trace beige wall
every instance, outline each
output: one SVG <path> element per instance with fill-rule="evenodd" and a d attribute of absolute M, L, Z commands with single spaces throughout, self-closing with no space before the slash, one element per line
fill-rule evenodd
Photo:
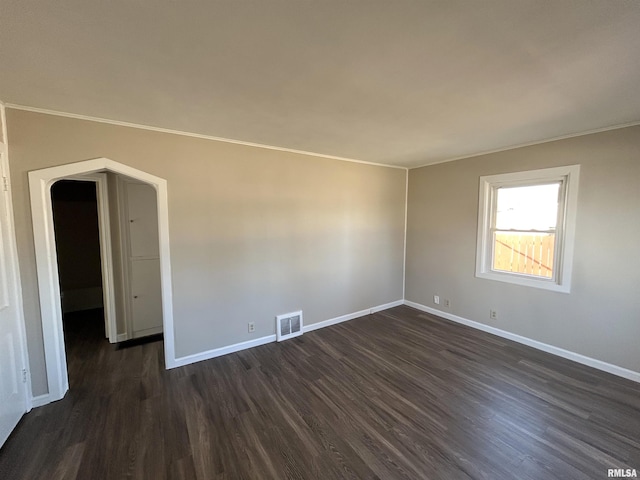
<path fill-rule="evenodd" d="M 303 308 L 307 325 L 402 298 L 405 191 L 405 170 L 328 159 L 8 109 L 9 144 L 16 226 L 33 388 L 35 396 L 46 392 L 46 380 L 34 258 L 27 171 L 104 156 L 168 180 L 176 353 L 178 357 L 274 334 L 275 315 Z M 256 322 L 256 333 L 247 334 L 248 321 Z"/>
<path fill-rule="evenodd" d="M 416 169 L 409 171 L 409 189 L 406 282 L 406 299 L 635 371 L 640 371 L 638 340 L 640 336 L 640 255 L 637 250 L 640 239 L 640 126 L 622 129 L 563 140 Z M 566 294 L 475 278 L 475 263 L 479 176 L 572 164 L 581 164 L 572 292 Z M 450 309 L 433 304 L 434 293 L 453 301 Z M 498 311 L 498 320 L 489 319 L 490 308 Z"/>

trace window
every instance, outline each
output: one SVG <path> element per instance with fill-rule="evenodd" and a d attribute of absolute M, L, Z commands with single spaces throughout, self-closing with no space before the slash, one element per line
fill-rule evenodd
<path fill-rule="evenodd" d="M 578 185 L 579 165 L 480 177 L 478 237 L 476 271 L 477 277 L 564 292 L 570 292 L 570 287 Z"/>

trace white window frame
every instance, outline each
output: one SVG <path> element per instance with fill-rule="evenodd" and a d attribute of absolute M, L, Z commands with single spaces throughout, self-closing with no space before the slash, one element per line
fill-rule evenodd
<path fill-rule="evenodd" d="M 480 176 L 479 195 L 478 228 L 476 263 L 476 277 L 486 279 L 566 293 L 570 294 L 578 195 L 579 165 L 566 166 L 519 172 L 485 176 Z M 555 235 L 553 278 L 546 278 L 521 273 L 493 270 L 493 246 L 492 231 L 495 221 L 495 207 L 497 199 L 497 189 L 501 187 L 512 187 L 551 183 L 561 181 L 559 198 L 558 219 Z"/>

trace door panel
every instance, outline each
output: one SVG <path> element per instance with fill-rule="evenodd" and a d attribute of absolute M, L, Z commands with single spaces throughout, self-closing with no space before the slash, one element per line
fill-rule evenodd
<path fill-rule="evenodd" d="M 23 381 L 23 369 L 20 319 L 17 304 L 17 287 L 12 280 L 16 265 L 10 247 L 11 243 L 9 235 L 13 235 L 13 231 L 10 227 L 9 202 L 9 192 L 4 190 L 3 184 L 0 184 L 0 446 L 3 444 L 26 410 L 26 385 Z M 6 171 L 6 159 L 0 151 L 0 172 L 3 176 Z"/>
<path fill-rule="evenodd" d="M 130 310 L 131 314 L 130 327 L 131 336 L 135 338 L 162 332 L 163 325 L 161 283 L 159 252 L 158 217 L 156 191 L 151 185 L 130 182 L 126 182 L 126 204 L 129 251 L 128 265 L 130 284 Z"/>
<path fill-rule="evenodd" d="M 9 307 L 8 298 L 8 283 L 7 268 L 8 252 L 5 252 L 5 231 L 7 228 L 6 224 L 5 205 L 4 198 L 0 202 L 0 214 L 3 218 L 0 222 L 0 311 L 8 307 Z M 3 198 L 5 194 L 3 190 L 2 194 Z"/>
<path fill-rule="evenodd" d="M 161 332 L 163 319 L 162 314 L 162 304 L 159 259 L 139 259 L 131 261 L 131 282 L 133 298 L 132 300 L 133 320 L 133 338 Z"/>
<path fill-rule="evenodd" d="M 159 252 L 157 203 L 155 188 L 145 184 L 127 183 L 127 196 L 129 223 L 131 257 L 159 257 Z"/>

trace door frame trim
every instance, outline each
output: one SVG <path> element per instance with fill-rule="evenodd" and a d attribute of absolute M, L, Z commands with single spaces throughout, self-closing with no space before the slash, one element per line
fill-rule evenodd
<path fill-rule="evenodd" d="M 28 172 L 38 285 L 49 396 L 52 402 L 63 398 L 69 387 L 63 330 L 57 262 L 50 190 L 53 183 L 62 178 L 108 171 L 137 179 L 154 187 L 157 193 L 158 220 L 162 298 L 165 363 L 167 369 L 176 367 L 175 354 L 169 230 L 167 180 L 106 158 L 98 158 Z"/>

